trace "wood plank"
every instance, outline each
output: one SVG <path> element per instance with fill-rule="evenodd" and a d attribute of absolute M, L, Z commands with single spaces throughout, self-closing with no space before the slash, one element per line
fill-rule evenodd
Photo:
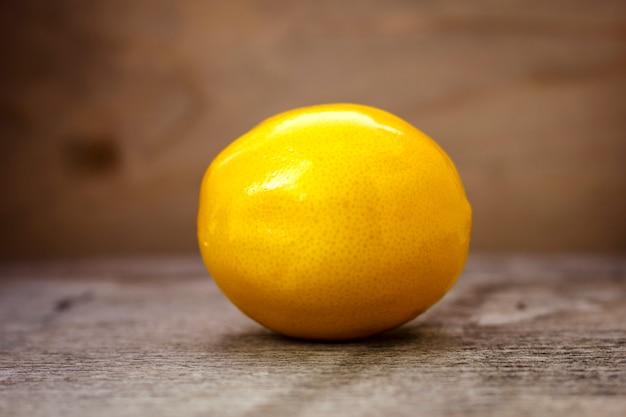
<path fill-rule="evenodd" d="M 626 58 L 626 1 L 622 0 L 468 0 L 222 1 L 137 0 L 133 1 L 89 0 L 89 6 L 78 6 L 76 0 L 0 1 L 0 138 L 0 259 L 124 254 L 181 252 L 197 250 L 195 218 L 200 181 L 211 160 L 233 140 L 269 116 L 300 106 L 340 101 L 368 104 L 391 111 L 427 133 L 445 149 L 459 170 L 474 211 L 472 248 L 484 250 L 584 251 L 626 251 Z"/>
<path fill-rule="evenodd" d="M 551 256 L 547 257 L 497 257 L 473 255 L 459 283 L 438 305 L 408 325 L 378 337 L 351 343 L 311 343 L 284 338 L 261 328 L 238 312 L 221 294 L 196 258 L 65 262 L 0 265 L 0 416 L 196 416 L 318 416 L 378 416 L 386 413 L 401 416 L 516 416 L 531 415 L 626 416 L 626 257 Z"/>

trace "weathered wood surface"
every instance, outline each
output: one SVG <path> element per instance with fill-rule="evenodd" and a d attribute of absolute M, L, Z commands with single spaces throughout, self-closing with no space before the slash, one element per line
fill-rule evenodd
<path fill-rule="evenodd" d="M 626 408 L 626 257 L 497 257 L 473 256 L 457 286 L 433 309 L 401 329 L 368 340 L 349 343 L 314 343 L 285 339 L 261 328 L 234 309 L 210 280 L 197 259 L 98 261 L 0 266 L 0 416 L 344 416 L 348 415 L 369 416 L 625 416 Z"/>

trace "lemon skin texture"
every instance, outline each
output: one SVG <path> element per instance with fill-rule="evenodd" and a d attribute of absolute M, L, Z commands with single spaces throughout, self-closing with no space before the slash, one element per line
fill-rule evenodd
<path fill-rule="evenodd" d="M 414 318 L 434 304 L 453 286 L 465 265 L 470 241 L 471 211 L 461 180 L 451 160 L 435 142 L 405 121 L 383 110 L 356 104 L 329 104 L 296 109 L 269 118 L 230 144 L 211 163 L 202 181 L 197 219 L 199 247 L 206 267 L 224 294 L 245 314 L 267 328 L 291 337 L 321 340 L 348 340 L 370 336 L 399 326 Z"/>

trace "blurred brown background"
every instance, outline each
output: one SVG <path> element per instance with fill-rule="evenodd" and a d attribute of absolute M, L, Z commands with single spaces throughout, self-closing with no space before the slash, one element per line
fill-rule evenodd
<path fill-rule="evenodd" d="M 435 138 L 456 162 L 474 209 L 473 249 L 489 251 L 626 251 L 626 3 L 622 0 L 512 0 L 470 1 L 364 0 L 336 1 L 16 0 L 0 2 L 0 198 L 0 258 L 25 258 L 187 252 L 196 251 L 195 222 L 197 196 L 202 173 L 219 150 L 264 118 L 292 107 L 329 102 L 356 102 L 381 107 L 401 116 Z"/>

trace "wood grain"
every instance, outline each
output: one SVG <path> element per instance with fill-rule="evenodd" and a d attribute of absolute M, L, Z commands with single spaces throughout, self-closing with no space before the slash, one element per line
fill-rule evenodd
<path fill-rule="evenodd" d="M 378 416 L 382 415 L 413 416 L 624 416 L 626 410 L 626 258 L 604 257 L 494 257 L 473 255 L 457 285 L 438 305 L 411 323 L 395 331 L 366 340 L 349 343 L 314 343 L 283 338 L 258 326 L 236 310 L 217 289 L 197 258 L 137 259 L 29 264 L 3 264 L 0 273 L 0 416 L 244 416 Z"/>
<path fill-rule="evenodd" d="M 103 254 L 182 253 L 196 251 L 195 222 L 199 184 L 208 164 L 222 148 L 265 118 L 291 108 L 329 102 L 355 102 L 377 106 L 399 115 L 437 140 L 457 165 L 474 211 L 473 248 L 488 251 L 626 251 L 626 29 L 625 0 L 473 0 L 416 1 L 398 0 L 269 0 L 210 1 L 146 0 L 123 1 L 91 0 L 88 6 L 75 0 L 22 0 L 0 2 L 0 233 L 0 259 L 84 256 Z"/>

